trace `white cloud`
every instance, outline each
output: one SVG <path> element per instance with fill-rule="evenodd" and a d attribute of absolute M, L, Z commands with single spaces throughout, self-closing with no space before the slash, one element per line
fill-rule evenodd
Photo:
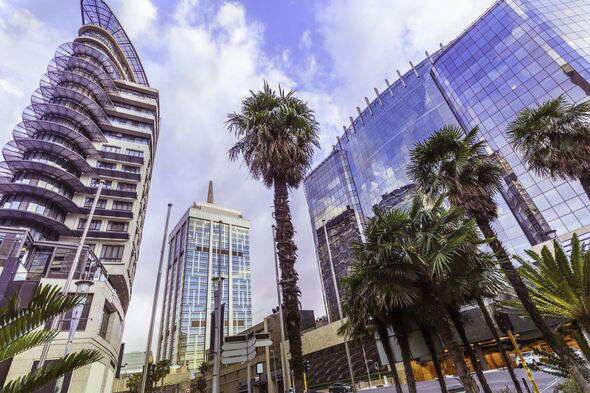
<path fill-rule="evenodd" d="M 20 121 L 22 111 L 30 102 L 30 96 L 35 89 L 39 87 L 39 81 L 42 75 L 47 72 L 47 63 L 53 56 L 58 45 L 66 41 L 66 37 L 60 32 L 38 19 L 28 10 L 12 4 L 0 1 L 0 55 L 2 59 L 0 63 L 0 123 L 3 127 L 0 133 L 0 145 L 3 145 L 11 139 L 12 129 Z M 45 59 L 43 62 L 38 59 Z"/>
<path fill-rule="evenodd" d="M 409 60 L 415 64 L 425 58 L 424 51 L 433 52 L 438 49 L 438 42 L 445 43 L 454 38 L 484 11 L 494 1 L 490 0 L 367 0 L 363 1 L 351 0 L 330 0 L 318 8 L 317 19 L 324 47 L 331 57 L 333 74 L 340 82 L 340 87 L 335 94 L 338 98 L 339 105 L 346 106 L 346 110 L 352 114 L 355 106 L 363 102 L 363 97 L 370 94 L 375 86 L 383 90 L 384 78 L 397 79 L 394 69 L 399 69 L 403 73 L 409 69 Z"/>
<path fill-rule="evenodd" d="M 174 13 L 177 24 L 158 27 L 152 35 L 159 37 L 159 42 L 150 44 L 162 51 L 156 58 L 143 62 L 153 87 L 160 88 L 162 121 L 160 138 L 137 275 L 125 331 L 127 349 L 141 349 L 145 344 L 145 335 L 138 332 L 145 331 L 146 300 L 152 293 L 166 203 L 171 200 L 174 204 L 171 222 L 173 226 L 194 200 L 205 200 L 208 179 L 215 182 L 215 201 L 220 205 L 242 211 L 251 222 L 251 249 L 253 300 L 253 316 L 256 323 L 276 306 L 272 245 L 272 192 L 248 176 L 247 169 L 238 162 L 228 162 L 227 151 L 235 140 L 224 127 L 227 112 L 239 110 L 241 101 L 250 91 L 261 87 L 264 78 L 276 88 L 279 83 L 286 88 L 292 88 L 296 84 L 281 68 L 282 63 L 267 58 L 263 50 L 263 27 L 247 20 L 244 7 L 236 2 L 220 5 L 207 25 L 189 16 L 201 13 L 200 3 L 182 1 L 177 6 Z M 298 265 L 303 293 L 302 304 L 323 313 L 323 307 L 307 208 L 302 190 L 297 190 L 291 197 L 297 235 L 296 240 L 300 248 Z M 303 98 L 329 107 L 329 99 L 320 92 L 300 92 Z"/>
<path fill-rule="evenodd" d="M 143 33 L 149 32 L 157 18 L 157 7 L 149 0 L 120 0 L 120 10 L 117 14 L 119 20 L 127 33 L 132 39 L 137 37 Z"/>
<path fill-rule="evenodd" d="M 299 46 L 305 49 L 309 49 L 311 48 L 313 43 L 312 40 L 311 31 L 309 30 L 305 30 L 302 34 L 301 36 Z"/>

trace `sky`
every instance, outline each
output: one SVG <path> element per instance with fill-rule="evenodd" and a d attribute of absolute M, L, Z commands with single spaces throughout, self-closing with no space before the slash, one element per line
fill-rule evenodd
<path fill-rule="evenodd" d="M 215 204 L 241 211 L 251 223 L 252 309 L 254 323 L 261 321 L 276 305 L 272 242 L 272 192 L 250 177 L 246 168 L 239 162 L 229 162 L 227 151 L 235 140 L 223 125 L 228 112 L 239 111 L 241 100 L 267 80 L 275 89 L 280 85 L 293 90 L 314 109 L 321 126 L 321 149 L 316 152 L 313 162 L 318 163 L 328 155 L 348 118 L 356 113 L 356 106 L 364 107 L 364 97 L 374 98 L 373 88 L 385 89 L 384 79 L 397 80 L 396 71 L 407 72 L 410 60 L 415 64 L 424 59 L 426 51 L 432 53 L 443 43 L 448 44 L 492 4 L 494 0 L 246 0 L 242 1 L 186 0 L 107 0 L 136 47 L 151 85 L 160 91 L 161 127 L 138 266 L 129 310 L 126 317 L 124 339 L 127 351 L 145 350 L 148 325 L 167 204 L 172 202 L 171 228 L 193 202 L 206 200 L 208 180 L 214 181 Z M 0 0 L 0 145 L 11 140 L 11 134 L 57 47 L 76 38 L 80 22 L 79 0 Z M 298 249 L 297 269 L 299 273 L 303 308 L 316 310 L 316 318 L 325 314 L 307 205 L 302 187 L 291 192 L 290 199 Z"/>

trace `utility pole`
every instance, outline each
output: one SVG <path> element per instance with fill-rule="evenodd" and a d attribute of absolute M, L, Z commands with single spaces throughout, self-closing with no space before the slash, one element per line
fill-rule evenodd
<path fill-rule="evenodd" d="M 162 267 L 164 256 L 168 228 L 170 215 L 172 205 L 170 202 L 168 206 L 164 230 L 160 255 L 159 264 L 155 287 L 152 308 L 151 316 L 146 347 L 146 351 L 144 365 L 144 373 L 143 371 L 140 393 L 144 393 L 145 391 L 149 369 L 149 355 L 151 351 L 151 345 L 152 339 L 159 293 L 159 289 L 162 272 Z"/>
<path fill-rule="evenodd" d="M 334 289 L 335 293 L 337 302 L 341 326 L 344 324 L 343 318 L 343 314 L 341 304 L 337 281 L 333 264 L 330 246 L 326 225 L 326 221 L 322 220 L 328 254 L 332 274 Z M 344 342 L 347 358 L 350 376 L 351 378 L 353 392 L 356 392 L 356 389 L 354 376 L 347 336 L 344 337 Z"/>
<path fill-rule="evenodd" d="M 74 276 L 80 264 L 80 257 L 94 214 L 102 189 L 105 183 L 104 180 L 100 180 L 95 195 L 94 199 L 77 248 L 67 279 L 62 289 L 62 293 L 67 294 L 71 285 Z M 47 342 L 43 347 L 39 362 L 38 368 L 41 368 L 46 362 L 51 342 Z M 70 328 L 70 331 L 65 349 L 65 355 L 69 354 L 70 343 L 73 338 L 74 333 L 72 333 Z M 60 316 L 54 318 L 51 324 L 51 330 L 56 330 L 59 328 Z M 76 324 L 75 330 L 77 327 L 77 322 Z"/>
<path fill-rule="evenodd" d="M 217 277 L 213 278 L 213 282 L 217 284 L 217 295 L 215 299 L 216 313 L 216 319 L 214 337 L 214 360 L 212 380 L 212 393 L 219 393 L 219 382 L 221 363 L 221 341 L 224 335 L 224 326 L 222 326 L 222 305 L 221 303 L 222 299 L 223 279 L 221 269 L 222 258 L 221 257 L 222 227 L 223 223 L 220 219 L 219 223 L 218 248 L 218 273 Z"/>

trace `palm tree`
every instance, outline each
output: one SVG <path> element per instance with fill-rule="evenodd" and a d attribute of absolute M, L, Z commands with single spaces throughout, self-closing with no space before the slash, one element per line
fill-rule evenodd
<path fill-rule="evenodd" d="M 439 385 L 441 389 L 441 393 L 447 393 L 447 389 L 446 384 L 444 380 L 444 376 L 442 371 L 441 364 L 434 342 L 433 333 L 434 327 L 431 322 L 425 322 L 423 321 L 420 325 L 420 330 L 421 334 L 430 354 L 433 364 Z"/>
<path fill-rule="evenodd" d="M 6 305 L 0 308 L 0 362 L 4 362 L 23 352 L 51 341 L 58 335 L 59 331 L 40 329 L 46 322 L 70 310 L 83 301 L 84 297 L 75 297 L 63 294 L 58 286 L 39 285 L 28 305 L 23 307 L 19 302 L 19 295 L 14 295 L 9 298 Z M 95 350 L 84 349 L 78 352 L 67 355 L 32 371 L 26 375 L 6 383 L 4 387 L 0 389 L 2 393 L 22 393 L 34 391 L 56 380 L 67 373 L 100 360 L 102 357 L 99 351 Z"/>
<path fill-rule="evenodd" d="M 391 369 L 396 393 L 402 393 L 401 385 L 395 364 L 396 360 L 390 344 L 388 331 L 389 323 L 385 316 L 387 312 L 382 303 L 374 301 L 374 297 L 377 288 L 383 283 L 370 274 L 371 270 L 366 267 L 375 262 L 375 249 L 379 246 L 370 241 L 376 239 L 369 234 L 373 229 L 370 222 L 365 229 L 365 235 L 369 240 L 365 243 L 360 242 L 352 245 L 352 251 L 355 261 L 348 276 L 342 279 L 344 294 L 342 301 L 343 311 L 347 318 L 345 322 L 338 331 L 339 334 L 347 335 L 351 340 L 362 340 L 374 337 L 376 333 L 381 341 Z M 410 391 L 415 391 L 415 382 L 412 389 L 413 374 L 409 379 L 407 373 L 412 372 L 411 368 L 405 370 Z"/>
<path fill-rule="evenodd" d="M 132 374 L 127 378 L 126 382 L 126 386 L 129 390 L 129 393 L 138 393 L 140 389 L 141 381 L 142 383 L 141 377 L 142 373 L 134 373 L 136 374 Z"/>
<path fill-rule="evenodd" d="M 589 122 L 590 114 L 590 105 L 588 101 L 578 104 L 569 104 L 563 95 L 555 99 L 545 102 L 534 109 L 527 108 L 518 113 L 516 118 L 509 124 L 507 134 L 510 142 L 516 150 L 522 153 L 526 162 L 533 171 L 539 175 L 568 180 L 579 180 L 587 196 L 590 197 L 590 126 Z"/>
<path fill-rule="evenodd" d="M 412 307 L 420 303 L 431 312 L 431 320 L 447 347 L 460 379 L 467 392 L 476 392 L 480 389 L 470 375 L 464 358 L 454 338 L 446 308 L 455 301 L 468 279 L 471 272 L 466 268 L 471 262 L 478 263 L 488 259 L 484 258 L 467 258 L 472 254 L 478 254 L 477 245 L 481 243 L 472 220 L 464 220 L 464 210 L 456 207 L 447 210 L 442 207 L 444 199 L 440 198 L 434 202 L 432 208 L 425 208 L 422 196 L 418 194 L 413 201 L 412 208 L 408 211 L 396 209 L 390 210 L 374 209 L 375 218 L 379 226 L 380 236 L 379 258 L 382 264 L 373 274 L 390 283 L 382 287 L 382 301 L 397 307 Z"/>
<path fill-rule="evenodd" d="M 241 113 L 230 113 L 226 122 L 229 132 L 233 132 L 238 140 L 229 151 L 229 156 L 232 161 L 241 157 L 254 178 L 262 181 L 265 186 L 274 189 L 274 217 L 276 221 L 276 239 L 281 275 L 280 283 L 284 299 L 286 328 L 290 346 L 296 391 L 303 391 L 303 361 L 301 345 L 300 318 L 298 307 L 298 299 L 300 292 L 297 284 L 298 276 L 294 268 L 297 248 L 293 241 L 294 230 L 292 222 L 288 198 L 289 189 L 297 188 L 310 168 L 315 148 L 319 148 L 318 132 L 320 127 L 312 111 L 305 102 L 295 97 L 294 91 L 286 92 L 279 87 L 279 93 L 273 91 L 265 80 L 262 91 L 252 93 L 242 101 Z"/>
<path fill-rule="evenodd" d="M 498 238 L 491 224 L 497 217 L 497 205 L 494 198 L 501 185 L 501 171 L 485 152 L 485 141 L 477 141 L 477 126 L 465 135 L 459 126 L 447 125 L 435 133 L 423 143 L 417 143 L 411 154 L 411 163 L 408 167 L 408 176 L 416 182 L 420 190 L 433 198 L 442 195 L 447 195 L 451 205 L 464 207 L 468 215 L 474 218 L 484 236 L 490 240 L 489 244 L 507 278 L 526 311 L 546 342 L 561 359 L 584 393 L 590 393 L 590 386 L 576 366 L 573 358 L 566 347 L 558 341 L 532 300 L 525 284 L 512 263 L 508 253 Z"/>
<path fill-rule="evenodd" d="M 492 393 L 491 389 L 488 384 L 483 373 L 480 363 L 475 354 L 472 348 L 466 333 L 463 320 L 459 308 L 457 304 L 452 304 L 447 307 L 447 311 L 452 322 L 460 338 L 468 358 L 483 388 L 484 392 L 488 393 Z"/>
<path fill-rule="evenodd" d="M 590 289 L 590 251 L 584 251 L 576 234 L 573 235 L 572 242 L 572 249 L 569 258 L 565 253 L 562 247 L 555 240 L 553 244 L 554 254 L 550 251 L 548 247 L 544 246 L 540 254 L 530 250 L 525 251 L 532 261 L 517 257 L 522 266 L 518 273 L 529 283 L 529 290 L 534 303 L 540 312 L 547 317 L 563 319 L 569 322 L 575 322 L 580 326 L 586 340 L 590 343 Z"/>

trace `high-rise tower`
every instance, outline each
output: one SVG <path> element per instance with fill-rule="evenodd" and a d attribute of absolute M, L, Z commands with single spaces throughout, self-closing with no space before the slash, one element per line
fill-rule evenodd
<path fill-rule="evenodd" d="M 504 172 L 502 188 L 497 197 L 499 216 L 494 225 L 499 237 L 513 254 L 547 240 L 554 230 L 567 247 L 572 233 L 576 232 L 585 243 L 590 243 L 590 203 L 579 182 L 556 180 L 537 175 L 528 170 L 523 159 L 510 145 L 506 136 L 506 126 L 522 108 L 531 107 L 561 95 L 571 102 L 586 101 L 590 92 L 590 29 L 586 21 L 590 16 L 590 0 L 498 0 L 458 37 L 421 61 L 403 75 L 398 71 L 399 79 L 386 83 L 381 91 L 368 85 L 367 90 L 376 91 L 377 97 L 372 102 L 365 98 L 368 105 L 346 126 L 330 154 L 305 180 L 305 189 L 329 315 L 332 320 L 337 319 L 334 287 L 331 275 L 330 259 L 339 278 L 347 274 L 352 261 L 349 251 L 350 242 L 361 238 L 363 221 L 372 215 L 372 206 L 403 206 L 414 191 L 406 171 L 414 144 L 425 139 L 446 124 L 457 124 L 467 131 L 479 126 L 479 135 L 487 141 Z"/>
<path fill-rule="evenodd" d="M 157 350 L 157 360 L 168 359 L 174 364 L 186 365 L 195 371 L 204 358 L 210 343 L 212 321 L 211 313 L 214 309 L 214 286 L 211 280 L 218 275 L 218 267 L 221 262 L 221 275 L 224 279 L 221 300 L 224 305 L 224 327 L 225 335 L 237 334 L 252 325 L 251 304 L 251 277 L 249 243 L 249 221 L 244 218 L 241 212 L 224 208 L 213 204 L 213 184 L 209 182 L 208 203 L 195 202 L 186 212 L 171 232 L 170 238 L 166 280 Z"/>
<path fill-rule="evenodd" d="M 40 282 L 63 285 L 73 263 L 74 254 L 100 179 L 105 182 L 75 277 L 88 276 L 95 281 L 86 297 L 84 310 L 72 349 L 93 348 L 103 351 L 103 360 L 66 377 L 63 391 L 82 392 L 110 391 L 115 372 L 125 317 L 132 290 L 159 130 L 159 92 L 150 87 L 136 50 L 111 9 L 102 0 L 81 0 L 82 25 L 75 40 L 59 46 L 31 99 L 31 105 L 24 110 L 21 121 L 13 130 L 13 140 L 4 147 L 0 183 L 0 267 L 0 302 L 4 302 L 8 294 L 17 292 L 24 296 Z M 13 359 L 6 378 L 11 379 L 29 373 L 40 354 L 40 348 L 35 348 Z M 51 345 L 48 360 L 62 356 L 70 322 L 66 316 L 60 325 L 62 332 Z"/>

